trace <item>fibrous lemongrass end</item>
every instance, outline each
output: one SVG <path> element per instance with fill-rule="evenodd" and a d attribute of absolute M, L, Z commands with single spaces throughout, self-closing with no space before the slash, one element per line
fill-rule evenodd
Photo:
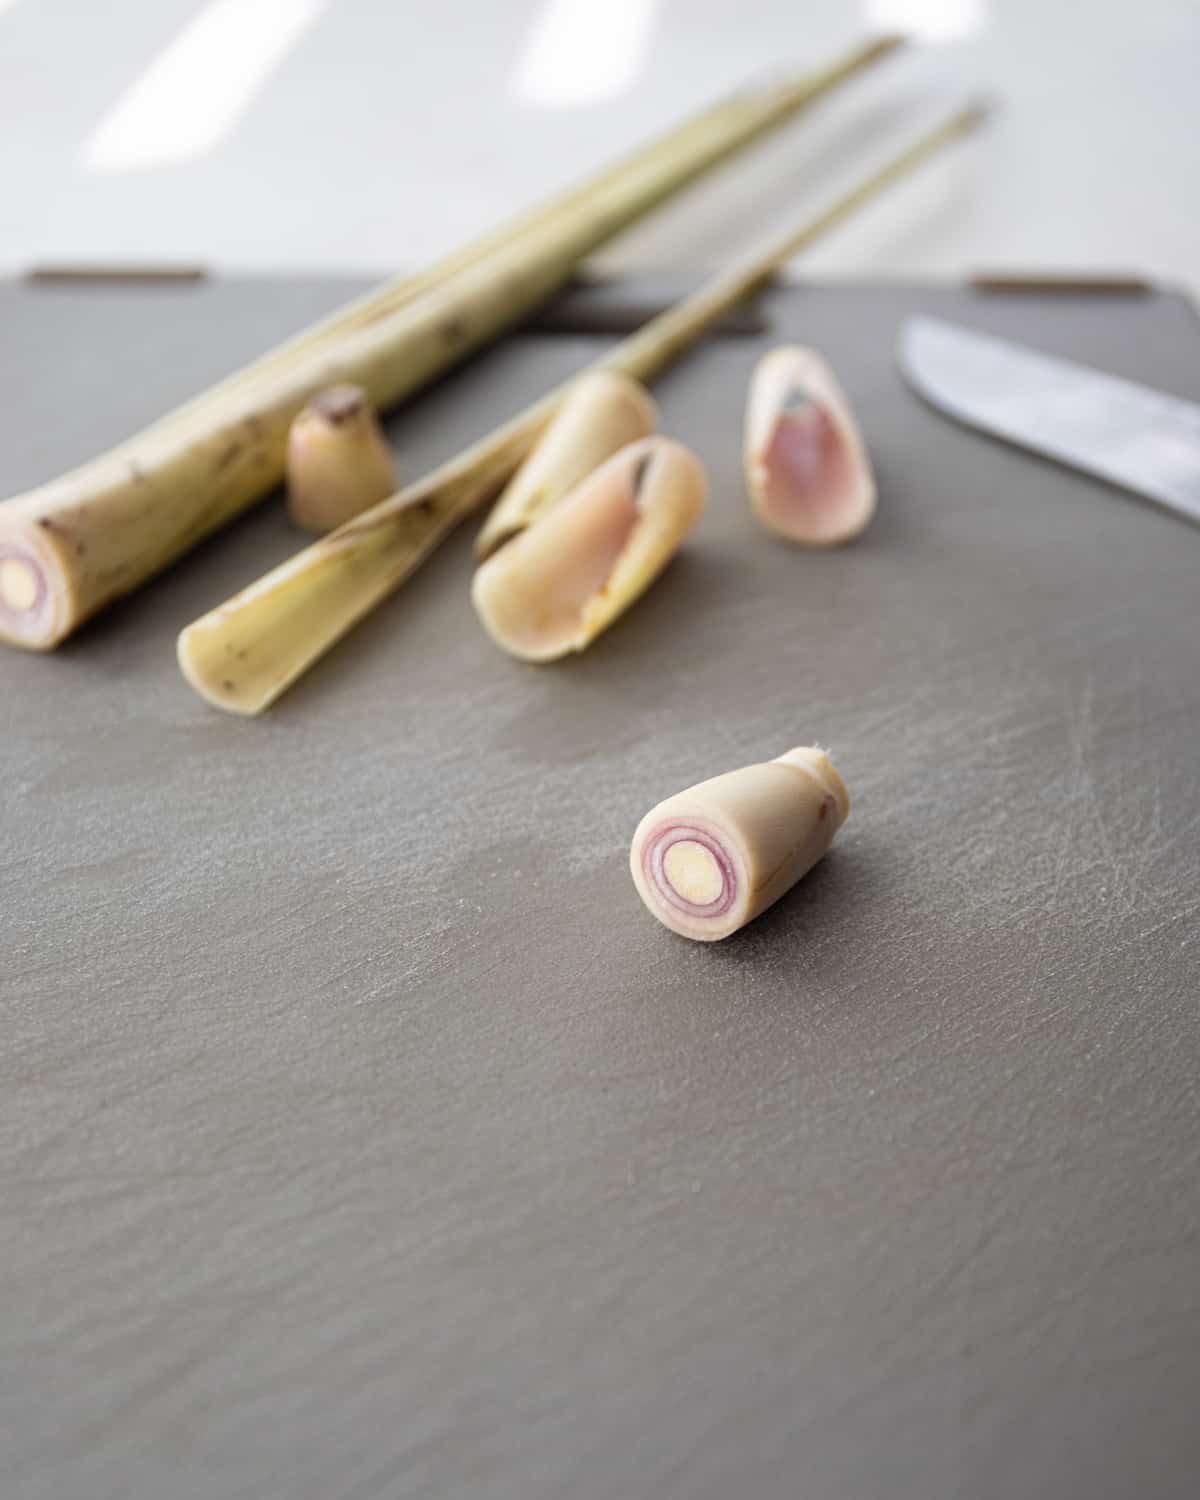
<path fill-rule="evenodd" d="M 370 410 L 365 391 L 360 386 L 345 383 L 319 391 L 308 404 L 308 409 L 335 426 L 343 425 L 364 412 Z"/>
<path fill-rule="evenodd" d="M 836 814 L 836 827 L 840 828 L 848 818 L 850 810 L 850 800 L 848 790 L 843 779 L 826 751 L 817 746 L 806 746 L 793 749 L 776 758 L 775 763 L 794 766 L 811 775 L 817 780 L 834 803 Z"/>
<path fill-rule="evenodd" d="M 747 482 L 754 514 L 775 536 L 807 546 L 830 546 L 846 542 L 861 534 L 875 513 L 877 493 L 869 458 L 846 398 L 825 361 L 813 351 L 798 346 L 773 350 L 761 360 L 752 378 L 747 407 L 745 457 Z"/>

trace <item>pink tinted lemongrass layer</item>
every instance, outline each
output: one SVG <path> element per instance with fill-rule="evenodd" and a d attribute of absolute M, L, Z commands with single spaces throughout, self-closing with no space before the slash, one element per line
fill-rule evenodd
<path fill-rule="evenodd" d="M 13 606 L 4 591 L 0 589 L 0 616 L 12 622 L 13 628 L 23 628 L 33 623 L 46 606 L 49 591 L 46 573 L 42 565 L 32 553 L 24 549 L 4 544 L 0 549 L 0 570 L 7 564 L 15 564 L 31 574 L 34 582 L 34 597 L 28 605 L 20 608 Z"/>
<path fill-rule="evenodd" d="M 699 918 L 714 918 L 724 915 L 733 905 L 737 895 L 737 878 L 733 861 L 723 843 L 711 832 L 694 824 L 671 822 L 658 829 L 643 845 L 642 870 L 646 881 L 665 902 L 687 915 Z M 692 842 L 705 849 L 714 859 L 722 879 L 722 892 L 711 902 L 701 905 L 684 898 L 668 880 L 664 867 L 665 858 L 671 847 L 682 842 Z"/>
<path fill-rule="evenodd" d="M 782 411 L 759 462 L 768 504 L 781 525 L 791 530 L 798 524 L 806 532 L 814 527 L 820 532 L 839 527 L 854 485 L 854 470 L 845 439 L 826 408 L 811 400 L 798 409 Z"/>

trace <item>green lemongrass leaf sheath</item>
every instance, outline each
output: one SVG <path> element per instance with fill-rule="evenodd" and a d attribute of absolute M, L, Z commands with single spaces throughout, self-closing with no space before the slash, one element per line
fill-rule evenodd
<path fill-rule="evenodd" d="M 432 275 L 412 296 L 404 287 L 369 298 L 83 467 L 0 506 L 0 639 L 35 649 L 50 649 L 111 600 L 132 590 L 276 485 L 282 477 L 288 428 L 305 402 L 324 386 L 349 381 L 363 386 L 375 407 L 387 408 L 529 314 L 563 286 L 585 255 L 679 188 L 887 51 L 893 43 L 889 39 L 858 48 L 829 67 L 745 100 L 710 121 L 594 180 L 586 193 L 569 195 L 557 208 L 533 216 L 525 228 L 467 254 L 450 276 Z"/>
<path fill-rule="evenodd" d="M 208 701 L 231 712 L 250 715 L 262 712 L 360 619 L 407 578 L 453 527 L 498 492 L 542 435 L 572 383 L 568 382 L 431 474 L 294 556 L 184 631 L 179 640 L 179 662 L 190 684 Z M 940 149 L 980 124 L 984 111 L 973 105 L 953 115 L 800 226 L 787 231 L 616 346 L 593 366 L 647 381 L 677 359 L 723 316 L 766 284 L 785 262 Z"/>

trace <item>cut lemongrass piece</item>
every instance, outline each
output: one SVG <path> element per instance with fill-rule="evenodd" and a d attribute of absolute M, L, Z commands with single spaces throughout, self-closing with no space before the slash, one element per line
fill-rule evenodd
<path fill-rule="evenodd" d="M 746 477 L 753 511 L 766 528 L 786 540 L 814 547 L 847 542 L 862 533 L 875 513 L 877 492 L 869 457 L 846 398 L 826 362 L 812 349 L 789 345 L 764 355 L 752 377 L 747 407 L 745 443 Z"/>
<path fill-rule="evenodd" d="M 493 507 L 475 542 L 476 556 L 484 560 L 506 542 L 524 530 L 565 497 L 594 470 L 621 448 L 654 432 L 657 415 L 655 404 L 641 383 L 612 370 L 595 370 L 581 376 L 568 390 L 550 427 Z"/>
<path fill-rule="evenodd" d="M 703 469 L 686 447 L 665 438 L 652 437 L 626 447 L 590 475 L 575 491 L 481 566 L 473 582 L 471 599 L 491 639 L 511 654 L 526 661 L 545 662 L 583 650 L 651 585 L 694 525 L 703 509 L 706 485 Z"/>
<path fill-rule="evenodd" d="M 826 753 L 817 747 L 799 747 L 774 760 L 720 775 L 679 793 L 657 805 L 640 821 L 632 842 L 630 864 L 634 883 L 644 903 L 659 921 L 681 935 L 701 942 L 724 939 L 754 919 L 781 897 L 823 856 L 850 811 L 847 789 Z"/>
<path fill-rule="evenodd" d="M 45 537 L 41 528 L 29 527 L 24 533 L 8 539 L 0 538 L 0 634 L 36 649 L 43 646 L 43 637 L 56 629 L 63 607 L 61 600 L 54 592 L 49 581 L 54 577 L 54 555 L 51 539 Z"/>
<path fill-rule="evenodd" d="M 92 615 L 137 587 L 276 486 L 283 476 L 287 431 L 298 410 L 321 388 L 347 379 L 363 386 L 379 410 L 392 406 L 521 320 L 565 286 L 584 257 L 690 182 L 894 49 L 896 37 L 862 43 L 822 69 L 729 100 L 536 211 L 417 279 L 371 295 L 230 377 L 90 463 L 0 505 L 0 546 L 36 553 L 49 605 L 33 611 L 0 610 L 0 640 L 35 649 L 52 648 Z"/>
<path fill-rule="evenodd" d="M 216 707 L 239 714 L 260 714 L 423 562 L 456 525 L 498 493 L 543 434 L 568 388 L 561 386 L 435 470 L 291 558 L 188 627 L 179 638 L 179 664 L 195 690 Z M 725 314 L 768 284 L 781 266 L 944 147 L 976 128 L 986 116 L 980 105 L 969 105 L 946 119 L 800 225 L 792 226 L 613 348 L 596 364 L 647 382 L 675 362 Z M 239 652 L 256 664 L 253 674 L 231 678 L 225 667 Z M 3 510 L 0 506 L 0 546 L 4 544 Z"/>
<path fill-rule="evenodd" d="M 328 532 L 392 494 L 396 488 L 393 457 L 365 392 L 354 384 L 341 384 L 318 393 L 296 417 L 289 432 L 286 461 L 289 516 L 299 527 L 319 535 Z"/>

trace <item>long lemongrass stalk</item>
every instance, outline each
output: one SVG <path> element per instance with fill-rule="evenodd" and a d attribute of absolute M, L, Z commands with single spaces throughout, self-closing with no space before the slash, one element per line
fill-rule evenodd
<path fill-rule="evenodd" d="M 519 229 L 470 252 L 413 288 L 402 285 L 371 296 L 85 466 L 0 506 L 0 639 L 39 650 L 53 647 L 111 600 L 133 589 L 272 488 L 282 476 L 287 432 L 293 417 L 317 390 L 345 381 L 361 385 L 377 408 L 389 407 L 518 321 L 560 289 L 585 255 L 692 179 L 891 49 L 888 39 L 858 47 L 829 66 L 746 101 L 695 128 L 685 128 L 662 149 L 645 151 Z"/>
<path fill-rule="evenodd" d="M 195 691 L 219 708 L 249 716 L 262 712 L 365 615 L 409 576 L 449 532 L 497 491 L 530 450 L 554 414 L 569 381 L 436 470 L 299 553 L 190 626 L 179 637 L 180 666 Z M 679 358 L 718 320 L 770 281 L 782 265 L 950 142 L 976 127 L 984 113 L 973 105 L 950 117 L 797 227 L 789 228 L 614 348 L 591 367 L 612 369 L 646 382 Z"/>
<path fill-rule="evenodd" d="M 677 191 L 825 94 L 897 49 L 905 40 L 900 34 L 885 34 L 858 44 L 823 68 L 771 84 L 749 86 L 709 106 L 635 150 L 581 184 L 569 188 L 466 245 L 424 271 L 393 279 L 362 295 L 250 363 L 195 398 L 198 402 L 223 395 L 243 382 L 281 368 L 299 354 L 330 343 L 355 328 L 377 321 L 460 272 L 486 259 L 520 235 L 536 234 L 562 215 L 576 211 L 593 193 L 609 188 L 623 176 L 660 159 L 678 164 Z"/>

